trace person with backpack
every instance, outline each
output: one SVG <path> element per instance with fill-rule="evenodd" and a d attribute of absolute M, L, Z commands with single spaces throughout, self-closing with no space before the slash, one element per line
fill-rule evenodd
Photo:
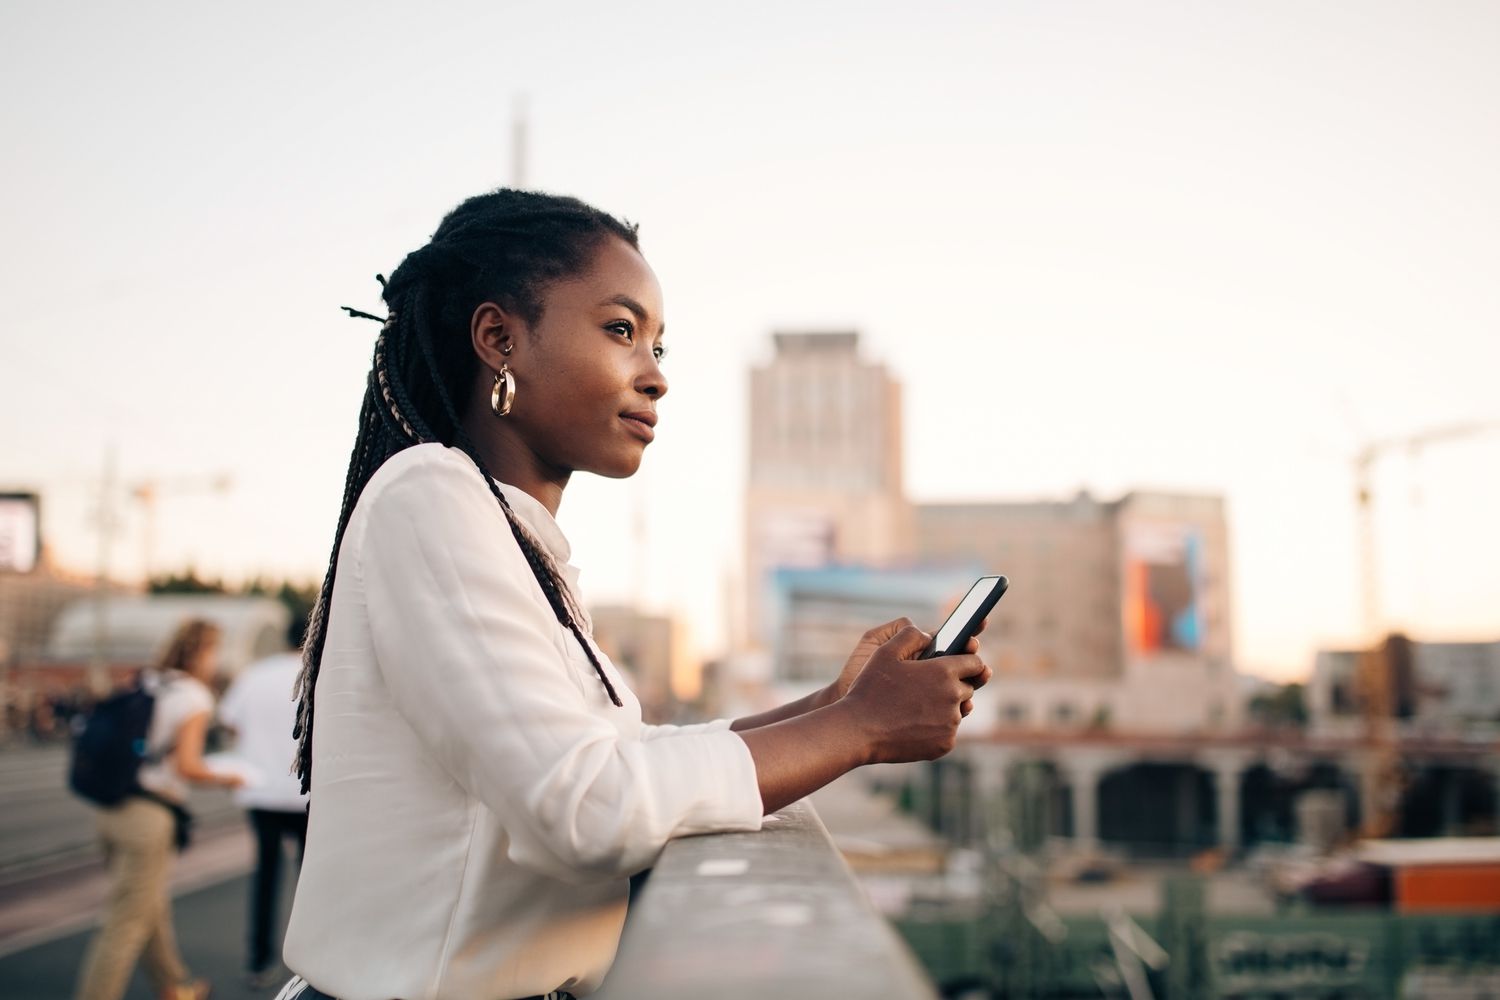
<path fill-rule="evenodd" d="M 221 630 L 209 621 L 194 619 L 181 623 L 155 667 L 143 672 L 139 689 L 101 704 L 87 724 L 75 749 L 73 787 L 98 805 L 97 824 L 111 883 L 103 924 L 91 942 L 80 972 L 75 995 L 78 1000 L 120 1000 L 137 961 L 144 955 L 148 976 L 162 1000 L 202 1000 L 210 994 L 209 982 L 191 977 L 175 943 L 168 881 L 172 851 L 185 843 L 186 801 L 189 784 L 237 788 L 243 778 L 211 770 L 203 761 L 204 742 L 216 700 L 208 684 L 217 666 Z M 115 747 L 120 763 L 97 759 L 97 748 L 130 733 L 132 724 L 144 732 L 143 745 Z M 103 802 L 119 790 L 124 793 L 112 803 Z M 112 702 L 125 708 L 105 711 Z"/>

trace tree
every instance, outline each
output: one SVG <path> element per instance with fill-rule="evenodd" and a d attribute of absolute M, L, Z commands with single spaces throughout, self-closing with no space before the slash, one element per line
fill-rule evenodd
<path fill-rule="evenodd" d="M 148 592 L 155 594 L 223 594 L 229 592 L 221 580 L 210 580 L 198 577 L 195 567 L 188 566 L 181 574 L 170 574 L 153 578 L 148 583 Z"/>
<path fill-rule="evenodd" d="M 1300 683 L 1289 683 L 1254 695 L 1248 705 L 1250 717 L 1265 726 L 1273 728 L 1303 728 L 1308 722 L 1304 685 Z"/>

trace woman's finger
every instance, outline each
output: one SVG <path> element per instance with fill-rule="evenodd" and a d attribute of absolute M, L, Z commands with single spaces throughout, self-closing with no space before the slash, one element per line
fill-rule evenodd
<path fill-rule="evenodd" d="M 987 617 L 980 622 L 980 623 L 967 643 L 965 652 L 972 653 L 978 653 L 979 645 L 977 636 L 984 631 L 988 623 Z"/>

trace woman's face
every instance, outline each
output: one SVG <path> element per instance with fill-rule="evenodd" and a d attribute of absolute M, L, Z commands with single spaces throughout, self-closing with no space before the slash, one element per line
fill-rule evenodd
<path fill-rule="evenodd" d="M 661 289 L 655 275 L 640 253 L 618 238 L 608 237 L 596 252 L 592 267 L 586 273 L 551 284 L 543 296 L 541 317 L 533 329 L 511 317 L 498 323 L 491 343 L 512 348 L 510 355 L 482 357 L 490 365 L 486 378 L 504 362 L 510 365 L 517 386 L 511 414 L 496 420 L 496 429 L 528 451 L 544 474 L 584 471 L 615 478 L 631 476 L 638 468 L 647 445 L 654 437 L 657 405 L 668 389 L 659 365 L 664 327 Z"/>

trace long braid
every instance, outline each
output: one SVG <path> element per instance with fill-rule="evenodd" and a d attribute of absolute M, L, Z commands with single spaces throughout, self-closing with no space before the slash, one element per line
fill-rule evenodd
<path fill-rule="evenodd" d="M 515 539 L 557 619 L 575 636 L 616 707 L 623 704 L 580 625 L 583 615 L 550 557 L 520 522 L 462 426 L 459 415 L 477 371 L 477 359 L 463 336 L 474 308 L 483 301 L 502 301 L 533 324 L 541 314 L 541 292 L 549 282 L 584 271 L 601 239 L 612 235 L 638 248 L 636 229 L 574 199 L 504 189 L 466 200 L 443 220 L 430 243 L 409 255 L 387 281 L 380 277 L 389 311 L 376 342 L 348 470 L 328 569 L 310 618 L 297 690 L 299 704 L 294 736 L 299 742 L 296 769 L 304 793 L 310 789 L 316 683 L 324 650 L 341 545 L 352 513 L 368 481 L 390 456 L 415 444 L 434 441 L 458 447 L 469 457 L 500 506 Z M 351 316 L 379 320 L 376 316 L 346 307 Z M 440 343 L 435 335 L 439 329 L 448 333 Z"/>
<path fill-rule="evenodd" d="M 316 680 L 326 638 L 327 617 L 336 575 L 339 551 L 349 519 L 363 485 L 373 473 L 369 459 L 381 427 L 381 421 L 372 390 L 368 386 L 361 407 L 358 432 L 352 452 L 328 569 L 311 615 L 303 649 L 303 666 L 295 689 L 299 703 L 293 737 L 299 741 L 296 770 L 301 780 L 301 790 L 305 795 L 310 787 L 313 718 Z"/>
<path fill-rule="evenodd" d="M 425 434 L 413 427 L 407 414 L 415 412 L 408 402 L 406 406 L 398 405 L 395 392 L 402 390 L 398 381 L 396 389 L 392 388 L 386 364 L 385 354 L 386 332 L 383 328 L 376 344 L 372 376 L 376 381 L 384 403 L 383 416 L 387 416 L 394 424 L 393 430 L 398 430 L 414 443 L 431 439 L 430 432 Z M 394 317 L 387 324 L 396 322 Z"/>

